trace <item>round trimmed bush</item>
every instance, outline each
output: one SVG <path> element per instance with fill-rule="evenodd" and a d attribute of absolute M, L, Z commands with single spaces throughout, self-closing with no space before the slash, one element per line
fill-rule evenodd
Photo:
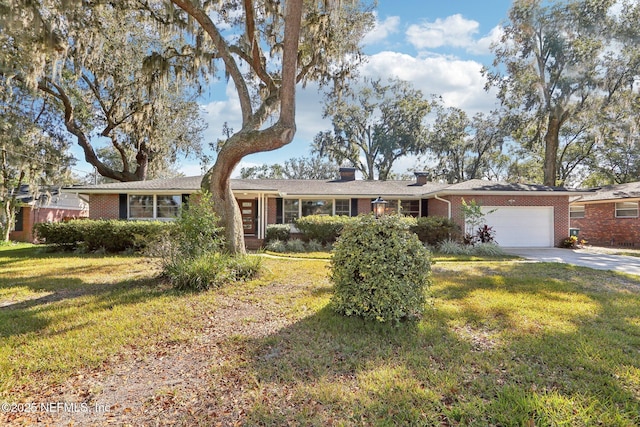
<path fill-rule="evenodd" d="M 336 312 L 349 316 L 359 316 L 381 322 L 398 321 L 419 316 L 424 312 L 426 300 L 426 290 L 430 283 L 431 262 L 430 253 L 423 245 L 415 234 L 409 230 L 409 225 L 398 216 L 387 216 L 377 219 L 369 215 L 359 217 L 355 220 L 345 224 L 340 237 L 334 246 L 330 276 L 334 286 L 332 306 Z"/>

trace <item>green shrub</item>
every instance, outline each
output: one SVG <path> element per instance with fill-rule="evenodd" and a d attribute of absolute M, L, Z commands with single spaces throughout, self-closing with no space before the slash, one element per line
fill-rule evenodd
<path fill-rule="evenodd" d="M 307 248 L 305 244 L 302 240 L 297 239 L 293 239 L 286 242 L 286 251 L 288 252 L 292 252 L 297 253 L 306 252 Z"/>
<path fill-rule="evenodd" d="M 136 251 L 144 249 L 162 236 L 168 234 L 175 228 L 171 222 L 149 221 L 95 220 L 88 220 L 72 220 L 68 222 L 48 223 L 38 223 L 34 228 L 37 238 L 45 243 L 56 245 L 63 248 L 75 249 L 79 248 L 85 251 L 95 251 L 100 250 L 106 252 Z"/>
<path fill-rule="evenodd" d="M 430 283 L 429 277 L 431 268 L 430 254 L 414 233 L 409 230 L 408 223 L 395 215 L 376 219 L 371 215 L 358 217 L 345 225 L 340 237 L 334 245 L 330 277 L 334 284 L 334 294 L 332 298 L 332 307 L 338 312 L 348 316 L 358 316 L 383 322 L 397 321 L 422 314 L 425 308 L 426 289 Z"/>
<path fill-rule="evenodd" d="M 176 227 L 176 231 L 172 236 L 173 242 L 177 247 L 180 257 L 188 256 L 196 258 L 204 254 L 221 251 L 224 246 L 224 241 L 223 228 L 219 226 L 219 218 L 215 212 L 212 199 L 209 193 L 201 193 L 198 198 L 191 198 L 191 202 L 185 207 L 181 211 L 178 217 L 175 221 Z"/>
<path fill-rule="evenodd" d="M 146 253 L 158 257 L 162 260 L 163 273 L 177 289 L 202 290 L 218 287 L 230 282 L 247 280 L 253 277 L 259 272 L 261 265 L 260 258 L 235 256 L 223 252 L 224 244 L 223 228 L 219 226 L 219 219 L 213 209 L 213 201 L 208 193 L 203 193 L 182 210 L 175 222 L 175 228 L 172 234 L 158 241 L 154 247 Z"/>
<path fill-rule="evenodd" d="M 479 243 L 472 247 L 472 254 L 479 256 L 491 256 L 496 257 L 503 256 L 507 255 L 505 251 L 498 245 L 494 243 Z"/>
<path fill-rule="evenodd" d="M 448 239 L 456 240 L 461 237 L 461 231 L 459 226 L 452 220 L 448 218 L 440 216 L 429 216 L 417 218 L 416 225 L 410 228 L 416 233 L 421 241 L 429 245 L 434 246 Z"/>
<path fill-rule="evenodd" d="M 354 219 L 352 217 L 344 216 L 311 215 L 300 218 L 296 220 L 296 226 L 301 232 L 306 240 L 317 240 L 323 244 L 335 242 L 342 230 L 345 224 L 350 222 Z"/>
<path fill-rule="evenodd" d="M 325 250 L 324 246 L 319 242 L 315 240 L 310 240 L 306 245 L 307 251 L 312 252 L 320 252 Z"/>
<path fill-rule="evenodd" d="M 278 253 L 283 253 L 287 251 L 286 243 L 280 240 L 273 240 L 268 243 L 267 244 L 265 248 L 266 250 Z"/>
<path fill-rule="evenodd" d="M 470 255 L 473 248 L 473 246 L 449 239 L 441 242 L 437 245 L 437 249 L 439 253 L 450 255 Z"/>
<path fill-rule="evenodd" d="M 268 243 L 272 241 L 277 240 L 284 242 L 288 241 L 290 238 L 291 228 L 289 224 L 271 224 L 266 227 L 265 243 Z"/>
<path fill-rule="evenodd" d="M 261 267 L 261 258 L 253 256 L 233 256 L 221 253 L 208 253 L 193 257 L 178 258 L 165 266 L 164 273 L 175 287 L 182 290 L 203 290 L 220 287 L 231 282 L 249 280 L 257 275 Z"/>

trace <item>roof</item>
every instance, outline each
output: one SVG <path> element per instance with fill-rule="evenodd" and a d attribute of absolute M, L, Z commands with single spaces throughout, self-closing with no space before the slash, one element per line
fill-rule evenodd
<path fill-rule="evenodd" d="M 593 188 L 591 193 L 583 195 L 582 197 L 573 201 L 574 202 L 582 203 L 589 202 L 597 202 L 613 200 L 630 199 L 640 199 L 640 181 L 636 182 L 622 184 L 610 185 L 601 187 Z"/>
<path fill-rule="evenodd" d="M 581 195 L 586 193 L 561 187 L 550 187 L 528 184 L 515 184 L 478 180 L 472 180 L 456 184 L 448 184 L 428 182 L 422 186 L 411 180 L 393 181 L 338 180 L 300 180 L 278 179 L 231 179 L 231 190 L 238 192 L 257 192 L 277 194 L 281 196 L 321 196 L 326 195 L 348 197 L 425 197 L 437 195 L 480 193 L 495 193 L 534 192 L 538 195 Z M 190 193 L 198 191 L 202 180 L 202 176 L 195 176 L 141 181 L 67 187 L 64 191 L 82 194 L 142 192 L 169 192 Z"/>
<path fill-rule="evenodd" d="M 473 192 L 523 192 L 550 193 L 561 193 L 584 194 L 585 192 L 581 190 L 569 189 L 562 187 L 553 187 L 536 184 L 510 183 L 490 181 L 475 179 L 450 185 L 444 190 L 448 194 L 453 194 Z"/>

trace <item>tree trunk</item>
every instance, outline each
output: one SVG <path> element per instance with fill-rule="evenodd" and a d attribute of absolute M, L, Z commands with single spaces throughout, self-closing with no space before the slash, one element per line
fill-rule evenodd
<path fill-rule="evenodd" d="M 11 200 L 7 200 L 3 205 L 3 213 L 5 221 L 2 225 L 2 242 L 8 242 L 9 240 L 10 234 L 12 226 L 15 221 L 15 215 Z"/>
<path fill-rule="evenodd" d="M 233 194 L 230 184 L 231 175 L 234 169 L 245 156 L 254 153 L 275 150 L 291 142 L 295 133 L 295 124 L 284 124 L 280 121 L 268 129 L 250 132 L 239 132 L 226 141 L 218 155 L 215 164 L 204 177 L 201 186 L 205 190 L 210 192 L 214 203 L 214 209 L 221 221 L 220 225 L 224 227 L 227 250 L 233 254 L 245 254 L 244 234 L 242 220 L 239 207 Z"/>
<path fill-rule="evenodd" d="M 550 115 L 549 118 L 547 131 L 544 137 L 545 145 L 545 156 L 543 170 L 544 176 L 543 180 L 544 180 L 543 184 L 547 186 L 555 186 L 557 177 L 557 157 L 559 146 L 559 135 L 561 123 L 560 118 L 555 115 Z"/>

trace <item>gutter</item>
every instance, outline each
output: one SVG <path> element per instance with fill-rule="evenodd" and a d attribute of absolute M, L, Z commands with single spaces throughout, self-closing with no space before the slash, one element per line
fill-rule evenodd
<path fill-rule="evenodd" d="M 452 214 L 451 201 L 444 199 L 440 198 L 437 193 L 434 196 L 435 199 L 446 203 L 448 207 L 448 219 L 450 219 L 452 218 Z"/>

